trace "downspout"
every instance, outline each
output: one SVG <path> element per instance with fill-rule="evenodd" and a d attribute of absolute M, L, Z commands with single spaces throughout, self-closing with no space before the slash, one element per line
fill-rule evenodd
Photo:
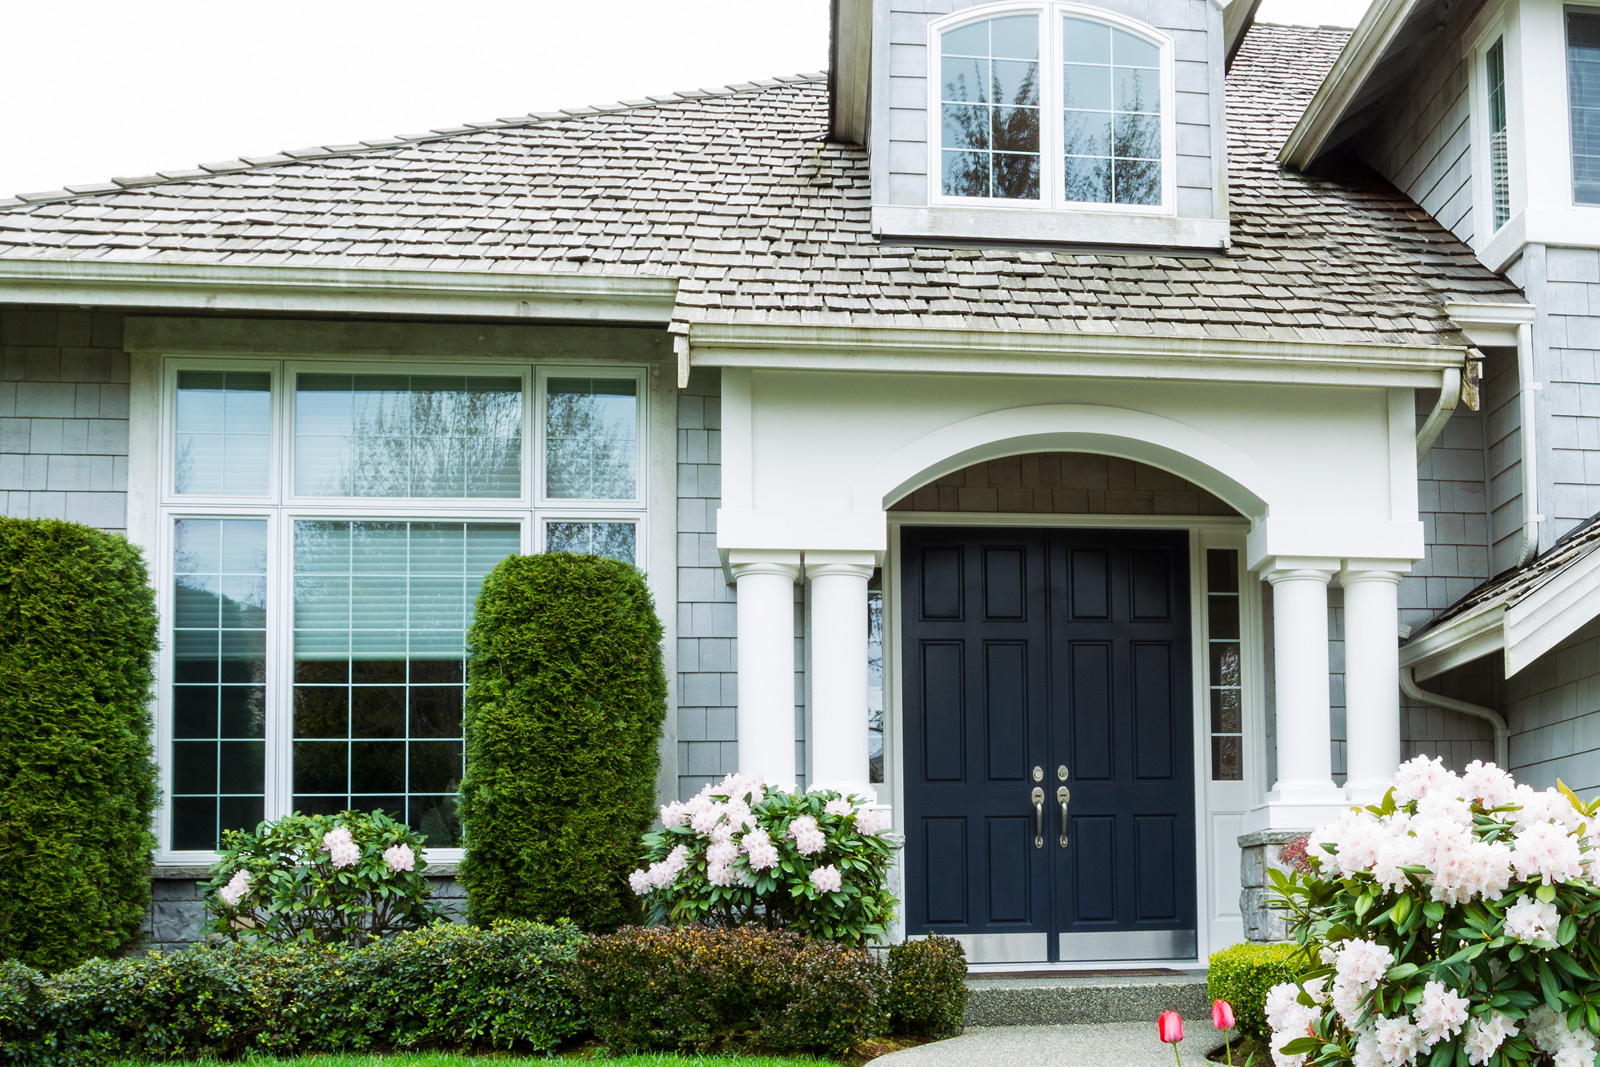
<path fill-rule="evenodd" d="M 1534 558 L 1538 550 L 1538 529 L 1543 517 L 1538 510 L 1537 454 L 1535 444 L 1536 395 L 1543 385 L 1533 380 L 1532 328 L 1530 323 L 1521 323 L 1517 331 L 1517 356 L 1520 414 L 1519 434 L 1521 446 L 1522 486 L 1524 519 L 1522 543 L 1515 558 L 1513 567 L 1521 567 Z"/>
<path fill-rule="evenodd" d="M 1462 371 L 1458 366 L 1443 371 L 1440 392 L 1434 408 L 1418 432 L 1416 441 L 1417 459 L 1419 466 L 1442 432 L 1451 415 L 1457 406 L 1461 397 Z"/>
<path fill-rule="evenodd" d="M 1490 708 L 1449 697 L 1420 688 L 1416 681 L 1411 667 L 1402 667 L 1399 673 L 1401 689 L 1406 696 L 1420 703 L 1454 711 L 1488 721 L 1492 725 L 1494 732 L 1495 763 L 1504 770 L 1509 762 L 1509 729 L 1506 719 L 1498 712 Z"/>

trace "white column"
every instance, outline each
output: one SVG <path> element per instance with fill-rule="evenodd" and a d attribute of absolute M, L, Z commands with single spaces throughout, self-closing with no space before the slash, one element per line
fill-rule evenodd
<path fill-rule="evenodd" d="M 1273 587 L 1274 650 L 1277 781 L 1267 796 L 1269 826 L 1303 828 L 1317 825 L 1343 807 L 1344 795 L 1333 783 L 1331 773 L 1330 688 L 1327 587 L 1338 561 L 1318 559 L 1274 559 L 1262 568 L 1262 575 Z"/>
<path fill-rule="evenodd" d="M 1344 626 L 1348 799 L 1361 803 L 1376 803 L 1391 785 L 1401 756 L 1398 647 L 1398 585 L 1409 564 L 1392 560 L 1348 560 L 1339 577 L 1344 590 Z"/>
<path fill-rule="evenodd" d="M 788 551 L 735 551 L 728 554 L 728 567 L 736 582 L 737 608 L 737 703 L 738 764 L 740 772 L 758 774 L 768 783 L 790 789 L 796 784 L 794 587 L 800 572 L 800 553 Z"/>
<path fill-rule="evenodd" d="M 813 788 L 833 790 L 875 801 L 876 795 L 870 784 L 868 741 L 867 585 L 876 565 L 873 553 L 834 551 L 806 551 L 804 571 L 809 582 L 811 672 L 811 729 L 808 738 Z"/>

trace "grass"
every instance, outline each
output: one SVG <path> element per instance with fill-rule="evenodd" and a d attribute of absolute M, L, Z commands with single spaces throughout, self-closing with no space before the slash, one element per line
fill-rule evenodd
<path fill-rule="evenodd" d="M 535 1061 L 549 1063 L 549 1058 L 517 1056 L 508 1053 L 479 1055 L 428 1052 L 356 1055 L 316 1055 L 284 1059 L 263 1057 L 237 1061 L 238 1067 L 486 1067 L 490 1064 L 525 1064 L 530 1067 Z M 593 1050 L 585 1050 L 574 1055 L 560 1056 L 557 1060 L 598 1063 L 613 1067 L 833 1067 L 836 1061 L 807 1057 L 777 1057 L 726 1055 L 700 1056 L 666 1053 L 657 1053 L 612 1057 L 594 1054 Z M 219 1061 L 169 1061 L 165 1067 L 218 1067 Z M 126 1060 L 112 1067 L 150 1067 L 149 1061 Z"/>

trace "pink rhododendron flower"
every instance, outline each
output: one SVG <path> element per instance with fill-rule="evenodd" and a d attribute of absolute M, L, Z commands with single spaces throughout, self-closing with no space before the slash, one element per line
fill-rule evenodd
<path fill-rule="evenodd" d="M 1454 796 L 1460 796 L 1460 779 L 1444 766 L 1442 758 L 1429 759 L 1420 755 L 1400 765 L 1396 773 L 1394 790 L 1396 802 L 1402 804 L 1425 797 L 1435 791 L 1442 791 Z"/>
<path fill-rule="evenodd" d="M 651 891 L 654 887 L 648 872 L 642 869 L 636 869 L 629 874 L 629 886 L 636 895 L 643 895 Z"/>
<path fill-rule="evenodd" d="M 1414 1011 L 1416 1023 L 1423 1036 L 1423 1048 L 1431 1050 L 1438 1042 L 1450 1039 L 1460 1033 L 1468 1018 L 1469 1001 L 1437 980 L 1431 980 L 1425 985 L 1421 1002 Z"/>
<path fill-rule="evenodd" d="M 218 895 L 228 907 L 237 907 L 240 901 L 249 891 L 251 884 L 251 875 L 246 871 L 242 869 L 236 871 L 228 883 L 220 890 Z"/>
<path fill-rule="evenodd" d="M 848 817 L 855 813 L 855 808 L 849 799 L 842 797 L 836 797 L 825 804 L 824 813 L 840 817 Z"/>
<path fill-rule="evenodd" d="M 342 825 L 324 834 L 323 847 L 329 854 L 333 867 L 340 868 L 352 866 L 359 862 L 362 850 L 354 842 L 349 830 Z"/>
<path fill-rule="evenodd" d="M 787 833 L 796 843 L 797 850 L 803 855 L 809 856 L 821 852 L 826 847 L 826 839 L 815 818 L 809 815 L 801 815 L 791 821 Z"/>
<path fill-rule="evenodd" d="M 882 809 L 867 808 L 858 810 L 856 820 L 856 828 L 861 834 L 877 835 L 889 830 L 892 825 L 892 818 L 888 811 Z"/>
<path fill-rule="evenodd" d="M 1517 1034 L 1519 1030 L 1508 1017 L 1493 1011 L 1488 1017 L 1480 1016 L 1472 1019 L 1466 1029 L 1463 1045 L 1467 1052 L 1469 1063 L 1477 1067 L 1487 1063 L 1499 1049 L 1506 1039 Z"/>
<path fill-rule="evenodd" d="M 675 801 L 659 807 L 659 815 L 663 826 L 669 828 L 682 825 L 688 821 L 689 815 L 686 804 Z"/>
<path fill-rule="evenodd" d="M 830 865 L 815 868 L 810 874 L 809 882 L 820 891 L 830 893 L 839 891 L 842 886 L 842 877 L 836 866 Z"/>
<path fill-rule="evenodd" d="M 401 843 L 388 847 L 383 854 L 383 859 L 390 872 L 413 871 L 415 867 L 415 853 L 407 844 Z"/>
<path fill-rule="evenodd" d="M 1402 1064 L 1414 1062 L 1422 1047 L 1423 1034 L 1407 1017 L 1403 1016 L 1388 1018 L 1381 1017 L 1373 1020 L 1372 1031 L 1377 1054 L 1385 1067 L 1398 1067 Z"/>
<path fill-rule="evenodd" d="M 1580 878 L 1584 874 L 1579 843 L 1564 826 L 1551 822 L 1538 822 L 1517 833 L 1512 856 L 1512 864 L 1519 877 L 1528 880 L 1538 877 L 1551 884 Z"/>
<path fill-rule="evenodd" d="M 753 870 L 766 870 L 776 867 L 780 859 L 777 848 L 772 843 L 769 833 L 763 829 L 755 829 L 744 834 L 739 845 L 747 853 L 749 867 Z"/>
<path fill-rule="evenodd" d="M 1515 803 L 1516 794 L 1515 783 L 1512 776 L 1492 763 L 1486 764 L 1480 760 L 1475 760 L 1466 767 L 1461 779 L 1464 792 L 1486 809 L 1500 808 Z"/>
<path fill-rule="evenodd" d="M 1558 910 L 1553 903 L 1544 903 L 1523 895 L 1505 910 L 1505 932 L 1524 943 L 1536 941 L 1554 942 L 1560 921 Z"/>

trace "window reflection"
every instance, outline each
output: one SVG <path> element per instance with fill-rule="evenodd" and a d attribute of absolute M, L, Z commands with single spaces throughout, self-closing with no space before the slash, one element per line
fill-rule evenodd
<path fill-rule="evenodd" d="M 546 495 L 552 499 L 631 500 L 637 496 L 637 443 L 638 399 L 635 379 L 550 378 L 546 384 Z"/>
<path fill-rule="evenodd" d="M 951 30 L 941 35 L 942 188 L 945 195 L 1011 199 L 1038 199 L 1040 194 L 1040 109 L 1038 17 L 1026 15 L 992 19 Z"/>

